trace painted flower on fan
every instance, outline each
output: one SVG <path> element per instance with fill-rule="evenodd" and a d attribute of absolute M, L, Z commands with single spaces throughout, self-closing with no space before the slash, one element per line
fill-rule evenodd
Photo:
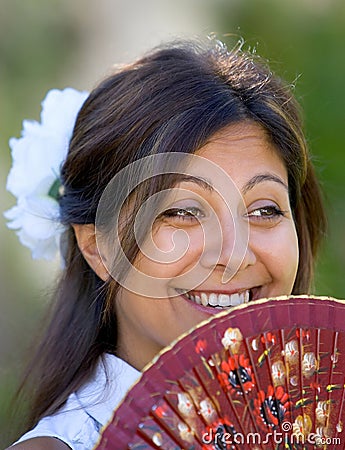
<path fill-rule="evenodd" d="M 207 343 L 206 339 L 199 339 L 196 344 L 195 346 L 195 350 L 197 354 L 201 354 L 205 351 L 207 347 Z"/>
<path fill-rule="evenodd" d="M 241 395 L 246 394 L 252 390 L 255 385 L 254 375 L 249 359 L 242 354 L 228 357 L 227 361 L 222 361 L 221 366 L 221 373 L 218 374 L 218 378 L 221 385 L 224 389 L 228 391 L 232 394 Z"/>
<path fill-rule="evenodd" d="M 335 368 L 336 364 L 338 363 L 339 355 L 340 354 L 338 350 L 335 350 L 333 354 L 332 354 L 330 358 L 333 364 L 333 368 Z"/>
<path fill-rule="evenodd" d="M 178 397 L 178 405 L 177 405 L 180 412 L 183 416 L 190 416 L 195 414 L 195 411 L 193 402 L 189 394 L 188 394 L 184 392 L 177 393 Z"/>
<path fill-rule="evenodd" d="M 155 405 L 152 410 L 153 410 L 154 414 L 159 418 L 163 418 L 163 417 L 167 416 L 168 408 L 168 407 L 167 403 L 163 403 L 160 405 Z"/>
<path fill-rule="evenodd" d="M 163 437 L 161 433 L 159 432 L 155 432 L 152 437 L 152 441 L 155 445 L 159 447 L 162 446 L 163 442 Z"/>
<path fill-rule="evenodd" d="M 258 351 L 259 345 L 259 338 L 257 337 L 255 338 L 253 338 L 251 342 L 251 346 L 252 348 L 255 352 Z"/>
<path fill-rule="evenodd" d="M 312 429 L 312 421 L 309 415 L 305 414 L 303 415 L 298 415 L 295 420 L 293 424 L 293 435 L 297 438 L 308 437 Z"/>
<path fill-rule="evenodd" d="M 13 164 L 7 179 L 7 190 L 17 197 L 17 204 L 5 213 L 5 217 L 9 220 L 8 227 L 16 230 L 21 243 L 30 248 L 34 259 L 53 259 L 59 249 L 60 237 L 65 228 L 59 222 L 59 208 L 57 200 L 59 193 L 59 182 L 60 167 L 66 156 L 77 114 L 88 95 L 88 92 L 81 92 L 68 88 L 62 91 L 56 90 L 50 90 L 42 103 L 41 122 L 31 121 L 24 121 L 21 139 L 11 138 L 9 144 L 12 151 Z"/>
<path fill-rule="evenodd" d="M 192 443 L 194 440 L 194 433 L 192 429 L 185 423 L 183 422 L 179 422 L 177 426 L 181 439 L 189 443 Z"/>
<path fill-rule="evenodd" d="M 287 361 L 291 364 L 297 362 L 299 357 L 299 348 L 297 340 L 293 340 L 288 342 L 285 345 L 284 354 Z"/>
<path fill-rule="evenodd" d="M 307 352 L 303 355 L 302 366 L 302 372 L 305 377 L 310 377 L 314 374 L 318 367 L 318 363 L 314 352 Z"/>
<path fill-rule="evenodd" d="M 237 328 L 228 328 L 225 332 L 223 337 L 221 341 L 225 349 L 229 349 L 232 353 L 238 353 L 241 344 L 243 340 L 243 337 L 241 331 Z"/>
<path fill-rule="evenodd" d="M 208 423 L 212 422 L 216 419 L 217 415 L 217 413 L 212 401 L 208 398 L 206 398 L 201 401 L 199 405 L 199 412 L 205 420 Z"/>
<path fill-rule="evenodd" d="M 206 428 L 202 434 L 203 438 L 204 445 L 202 446 L 202 450 L 231 450 L 237 448 L 232 444 L 236 431 L 234 425 L 226 418 L 220 418 L 215 421 Z"/>
<path fill-rule="evenodd" d="M 310 339 L 310 330 L 308 329 L 296 329 L 296 335 L 298 338 L 302 337 L 302 339 L 306 339 L 308 342 Z"/>
<path fill-rule="evenodd" d="M 270 345 L 274 345 L 276 342 L 276 337 L 273 333 L 269 332 L 268 332 L 263 336 L 261 337 L 261 341 L 263 344 Z"/>
<path fill-rule="evenodd" d="M 309 386 L 310 386 L 310 388 L 316 391 L 317 391 L 318 395 L 321 391 L 322 386 L 321 384 L 314 381 L 312 381 Z"/>
<path fill-rule="evenodd" d="M 280 360 L 273 363 L 271 368 L 272 378 L 274 385 L 276 386 L 285 384 L 285 378 L 286 372 L 284 363 Z"/>
<path fill-rule="evenodd" d="M 262 390 L 258 391 L 257 398 L 253 400 L 252 405 L 255 415 L 256 422 L 262 430 L 266 432 L 271 429 L 275 428 L 290 416 L 290 408 L 291 404 L 289 400 L 289 397 L 282 386 L 278 386 L 275 390 L 272 385 L 269 385 L 266 393 Z"/>
<path fill-rule="evenodd" d="M 316 418 L 318 423 L 322 425 L 324 425 L 325 424 L 330 412 L 330 402 L 328 401 L 318 401 L 317 404 L 315 411 Z"/>

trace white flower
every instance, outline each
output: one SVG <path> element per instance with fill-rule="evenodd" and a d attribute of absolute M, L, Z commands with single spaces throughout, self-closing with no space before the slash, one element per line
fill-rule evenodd
<path fill-rule="evenodd" d="M 206 421 L 207 423 L 211 423 L 216 420 L 217 416 L 217 413 L 213 405 L 212 401 L 208 398 L 207 398 L 203 400 L 202 400 L 199 405 L 200 409 L 199 410 L 200 413 Z"/>
<path fill-rule="evenodd" d="M 182 392 L 180 392 L 176 395 L 178 395 L 178 408 L 180 412 L 183 416 L 190 416 L 194 414 L 194 408 L 192 400 L 189 394 Z"/>
<path fill-rule="evenodd" d="M 24 121 L 21 139 L 11 138 L 9 142 L 12 152 L 13 163 L 7 181 L 7 190 L 17 197 L 17 205 L 6 212 L 5 217 L 10 220 L 8 227 L 16 230 L 21 243 L 31 249 L 33 258 L 53 259 L 59 249 L 60 237 L 65 228 L 59 223 L 59 208 L 57 200 L 49 195 L 51 188 L 60 176 L 60 167 L 65 158 L 77 115 L 88 94 L 87 92 L 79 92 L 69 87 L 62 91 L 56 89 L 49 91 L 42 103 L 41 123 L 34 121 Z"/>
<path fill-rule="evenodd" d="M 238 353 L 240 347 L 243 340 L 243 338 L 242 334 L 238 328 L 228 328 L 225 332 L 221 341 L 225 349 L 230 349 L 232 353 L 236 354 L 237 353 Z"/>

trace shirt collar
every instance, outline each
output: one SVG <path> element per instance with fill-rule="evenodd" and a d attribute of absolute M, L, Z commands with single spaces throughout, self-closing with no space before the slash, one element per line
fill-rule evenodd
<path fill-rule="evenodd" d="M 126 362 L 114 355 L 109 354 L 105 354 L 100 360 L 94 375 L 90 381 L 76 393 L 79 402 L 86 413 L 98 422 L 101 426 L 105 426 L 112 418 L 114 411 L 123 399 L 127 392 L 138 379 L 141 373 Z"/>

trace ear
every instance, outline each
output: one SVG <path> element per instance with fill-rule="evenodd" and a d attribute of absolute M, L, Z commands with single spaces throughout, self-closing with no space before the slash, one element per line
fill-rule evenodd
<path fill-rule="evenodd" d="M 104 281 L 107 281 L 109 278 L 109 273 L 105 266 L 97 246 L 95 228 L 94 224 L 89 224 L 83 225 L 77 224 L 73 224 L 72 226 L 74 230 L 78 246 L 85 259 L 89 265 L 98 276 L 100 278 Z"/>

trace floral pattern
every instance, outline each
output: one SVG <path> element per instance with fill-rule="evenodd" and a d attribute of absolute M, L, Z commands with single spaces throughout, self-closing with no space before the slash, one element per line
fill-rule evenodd
<path fill-rule="evenodd" d="M 312 343 L 315 338 L 311 330 L 295 329 L 285 334 L 283 339 L 279 332 L 274 331 L 244 339 L 239 328 L 227 328 L 220 338 L 222 350 L 209 356 L 207 339 L 203 338 L 196 341 L 194 348 L 195 353 L 200 355 L 202 378 L 219 384 L 224 394 L 232 403 L 238 421 L 230 421 L 228 417 L 220 414 L 222 397 L 220 393 L 210 387 L 209 392 L 216 392 L 215 398 L 205 393 L 204 389 L 200 389 L 198 378 L 188 374 L 180 383 L 184 390 L 176 393 L 176 406 L 180 416 L 184 421 L 174 419 L 166 404 L 159 404 L 155 410 L 155 415 L 161 419 L 172 424 L 183 444 L 182 448 L 198 449 L 194 445 L 196 436 L 204 436 L 202 443 L 202 450 L 233 450 L 242 448 L 240 443 L 243 436 L 239 430 L 243 427 L 264 438 L 269 433 L 286 431 L 286 423 L 291 426 L 285 434 L 285 443 L 283 447 L 278 445 L 276 449 L 288 448 L 292 450 L 298 450 L 310 447 L 301 445 L 311 435 L 314 440 L 314 448 L 325 448 L 322 443 L 331 436 L 330 423 L 335 413 L 329 396 L 342 392 L 343 386 L 339 383 L 323 384 L 320 377 L 327 373 L 327 364 L 334 369 L 338 362 L 339 350 L 320 352 L 322 359 L 312 349 Z M 152 431 L 151 435 L 156 446 L 175 450 L 175 447 L 168 446 L 168 438 Z M 334 427 L 338 433 L 342 432 L 342 424 L 339 420 Z M 260 386 L 256 381 L 259 374 Z M 226 412 L 228 403 L 224 403 Z"/>
<path fill-rule="evenodd" d="M 313 375 L 317 368 L 317 363 L 316 358 L 314 352 L 308 352 L 304 354 L 302 364 L 302 369 L 303 375 L 307 377 L 311 377 Z"/>
<path fill-rule="evenodd" d="M 252 369 L 249 362 L 249 358 L 245 358 L 243 354 L 228 357 L 227 361 L 222 361 L 221 366 L 221 372 L 219 375 L 219 380 L 222 387 L 230 391 L 230 393 L 234 393 L 240 395 L 246 394 L 251 391 L 254 386 L 254 377 Z"/>
<path fill-rule="evenodd" d="M 268 386 L 267 393 L 260 389 L 256 399 L 252 403 L 257 423 L 264 431 L 275 428 L 287 419 L 289 415 L 289 410 L 290 404 L 288 395 L 280 385 L 276 390 L 271 385 Z"/>
<path fill-rule="evenodd" d="M 291 340 L 285 345 L 285 349 L 284 354 L 287 362 L 290 363 L 290 364 L 295 362 L 298 361 L 299 355 L 298 342 L 295 340 Z"/>
<path fill-rule="evenodd" d="M 344 384 L 345 380 L 344 360 L 342 350 L 345 346 L 345 332 L 341 335 L 329 329 L 305 329 L 293 326 L 262 333 L 247 335 L 236 327 L 225 327 L 220 332 L 199 334 L 180 361 L 181 367 L 189 357 L 195 363 L 177 379 L 171 381 L 171 388 L 162 398 L 157 391 L 158 400 L 151 410 L 151 414 L 142 421 L 138 428 L 140 432 L 132 449 L 148 449 L 147 442 L 153 442 L 156 448 L 168 450 L 186 449 L 191 450 L 235 450 L 244 448 L 259 449 L 271 448 L 275 450 L 307 450 L 311 448 L 336 448 L 326 446 L 325 441 L 338 436 L 345 438 L 345 432 L 339 406 L 345 404 Z M 261 445 L 257 442 L 245 443 L 245 433 L 262 438 Z M 278 445 L 272 440 L 275 432 L 280 433 L 284 441 Z M 272 436 L 271 441 L 263 445 L 267 436 Z M 313 444 L 308 443 L 311 436 Z"/>
<path fill-rule="evenodd" d="M 283 361 L 280 360 L 272 364 L 272 377 L 274 385 L 276 386 L 285 384 L 286 374 L 286 370 Z"/>
<path fill-rule="evenodd" d="M 223 346 L 227 349 L 230 349 L 232 353 L 237 353 L 240 347 L 243 340 L 243 336 L 238 328 L 228 328 L 225 332 L 223 337 L 221 341 Z"/>
<path fill-rule="evenodd" d="M 293 424 L 293 436 L 297 437 L 300 441 L 302 437 L 304 438 L 306 437 L 310 434 L 312 427 L 312 421 L 309 415 L 300 415 L 298 416 L 297 416 Z"/>

